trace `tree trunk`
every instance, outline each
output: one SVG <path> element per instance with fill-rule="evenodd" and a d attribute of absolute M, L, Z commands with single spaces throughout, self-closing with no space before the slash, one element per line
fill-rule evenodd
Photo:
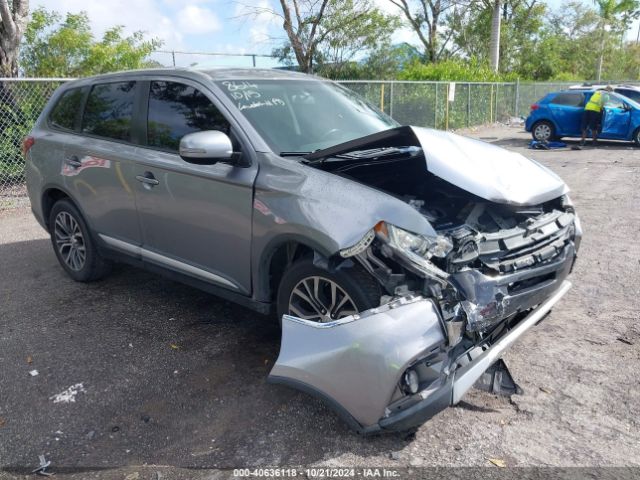
<path fill-rule="evenodd" d="M 0 77 L 18 77 L 18 62 L 19 42 L 16 42 L 12 39 L 5 40 L 4 38 L 0 38 Z"/>
<path fill-rule="evenodd" d="M 499 68 L 500 39 L 501 23 L 501 8 L 502 10 L 501 0 L 495 0 L 492 15 L 492 25 L 490 47 L 490 61 L 491 67 L 494 72 L 498 72 Z"/>
<path fill-rule="evenodd" d="M 28 8 L 28 0 L 14 0 L 10 2 L 7 0 L 0 0 L 0 77 L 14 77 L 18 76 L 18 58 L 20 42 L 27 22 Z"/>
<path fill-rule="evenodd" d="M 596 78 L 597 82 L 601 80 L 603 65 L 604 54 L 605 48 L 605 24 L 603 20 L 601 24 L 600 39 L 600 49 L 597 67 Z"/>

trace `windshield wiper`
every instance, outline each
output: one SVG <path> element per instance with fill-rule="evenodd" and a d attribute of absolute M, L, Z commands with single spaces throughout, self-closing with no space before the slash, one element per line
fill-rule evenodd
<path fill-rule="evenodd" d="M 405 147 L 385 147 L 362 150 L 357 150 L 342 154 L 335 155 L 335 158 L 352 160 L 365 159 L 371 159 L 373 160 L 384 157 L 402 155 L 408 154 L 413 157 L 418 154 L 423 150 L 419 147 L 413 146 L 407 146 Z"/>
<path fill-rule="evenodd" d="M 301 157 L 309 154 L 313 152 L 305 151 L 307 152 L 297 152 L 289 151 L 279 152 L 279 156 L 284 157 L 299 156 Z"/>

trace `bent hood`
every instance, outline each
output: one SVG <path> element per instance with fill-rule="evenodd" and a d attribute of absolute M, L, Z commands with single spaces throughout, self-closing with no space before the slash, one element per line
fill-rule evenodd
<path fill-rule="evenodd" d="M 526 205 L 538 204 L 558 197 L 568 191 L 568 187 L 557 175 L 538 163 L 518 153 L 478 140 L 448 132 L 412 126 L 405 126 L 377 133 L 319 151 L 307 156 L 306 160 L 314 160 L 361 150 L 389 147 L 416 146 L 421 148 L 425 157 L 427 170 L 438 177 L 466 191 L 489 201 L 503 204 Z"/>

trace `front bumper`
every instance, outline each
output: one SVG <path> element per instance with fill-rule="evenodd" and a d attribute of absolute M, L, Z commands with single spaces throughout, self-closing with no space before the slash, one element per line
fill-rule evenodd
<path fill-rule="evenodd" d="M 381 429 L 392 431 L 403 431 L 420 425 L 446 407 L 457 404 L 468 390 L 478 381 L 485 371 L 499 359 L 508 348 L 530 329 L 542 321 L 552 308 L 568 291 L 571 287 L 571 283 L 565 280 L 554 294 L 533 310 L 512 329 L 490 345 L 479 345 L 457 358 L 453 365 L 452 372 L 441 387 L 431 392 L 420 392 L 416 394 L 424 397 L 421 401 L 404 410 L 380 420 L 379 425 Z"/>
<path fill-rule="evenodd" d="M 452 275 L 452 281 L 463 294 L 465 299 L 462 304 L 467 316 L 467 329 L 472 331 L 485 330 L 514 314 L 526 311 L 542 302 L 556 291 L 567 277 L 572 269 L 576 256 L 576 249 L 573 242 L 569 242 L 556 257 L 542 265 L 496 276 L 489 276 L 473 269 L 465 270 Z"/>
<path fill-rule="evenodd" d="M 283 335 L 280 355 L 269 376 L 269 382 L 289 385 L 321 398 L 339 414 L 352 428 L 364 435 L 388 431 L 403 431 L 420 425 L 446 407 L 456 404 L 490 366 L 521 336 L 540 321 L 567 292 L 572 285 L 564 279 L 556 288 L 554 292 L 509 330 L 496 339 L 477 344 L 452 358 L 453 349 L 448 348 L 443 322 L 433 301 L 419 297 L 401 300 L 335 322 L 320 324 L 284 315 L 283 320 Z M 428 384 L 421 382 L 422 390 L 412 395 L 398 398 L 397 394 L 402 375 L 409 368 L 415 368 L 417 364 L 437 375 Z"/>

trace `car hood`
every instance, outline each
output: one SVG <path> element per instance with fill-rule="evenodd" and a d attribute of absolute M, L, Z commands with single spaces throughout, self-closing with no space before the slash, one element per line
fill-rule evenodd
<path fill-rule="evenodd" d="M 478 140 L 448 132 L 413 126 L 404 126 L 381 132 L 315 152 L 305 158 L 312 161 L 361 150 L 390 147 L 413 146 L 422 148 L 428 171 L 446 181 L 466 191 L 489 201 L 503 204 L 526 205 L 538 204 L 558 197 L 568 191 L 568 187 L 557 175 L 538 163 L 518 153 Z"/>

